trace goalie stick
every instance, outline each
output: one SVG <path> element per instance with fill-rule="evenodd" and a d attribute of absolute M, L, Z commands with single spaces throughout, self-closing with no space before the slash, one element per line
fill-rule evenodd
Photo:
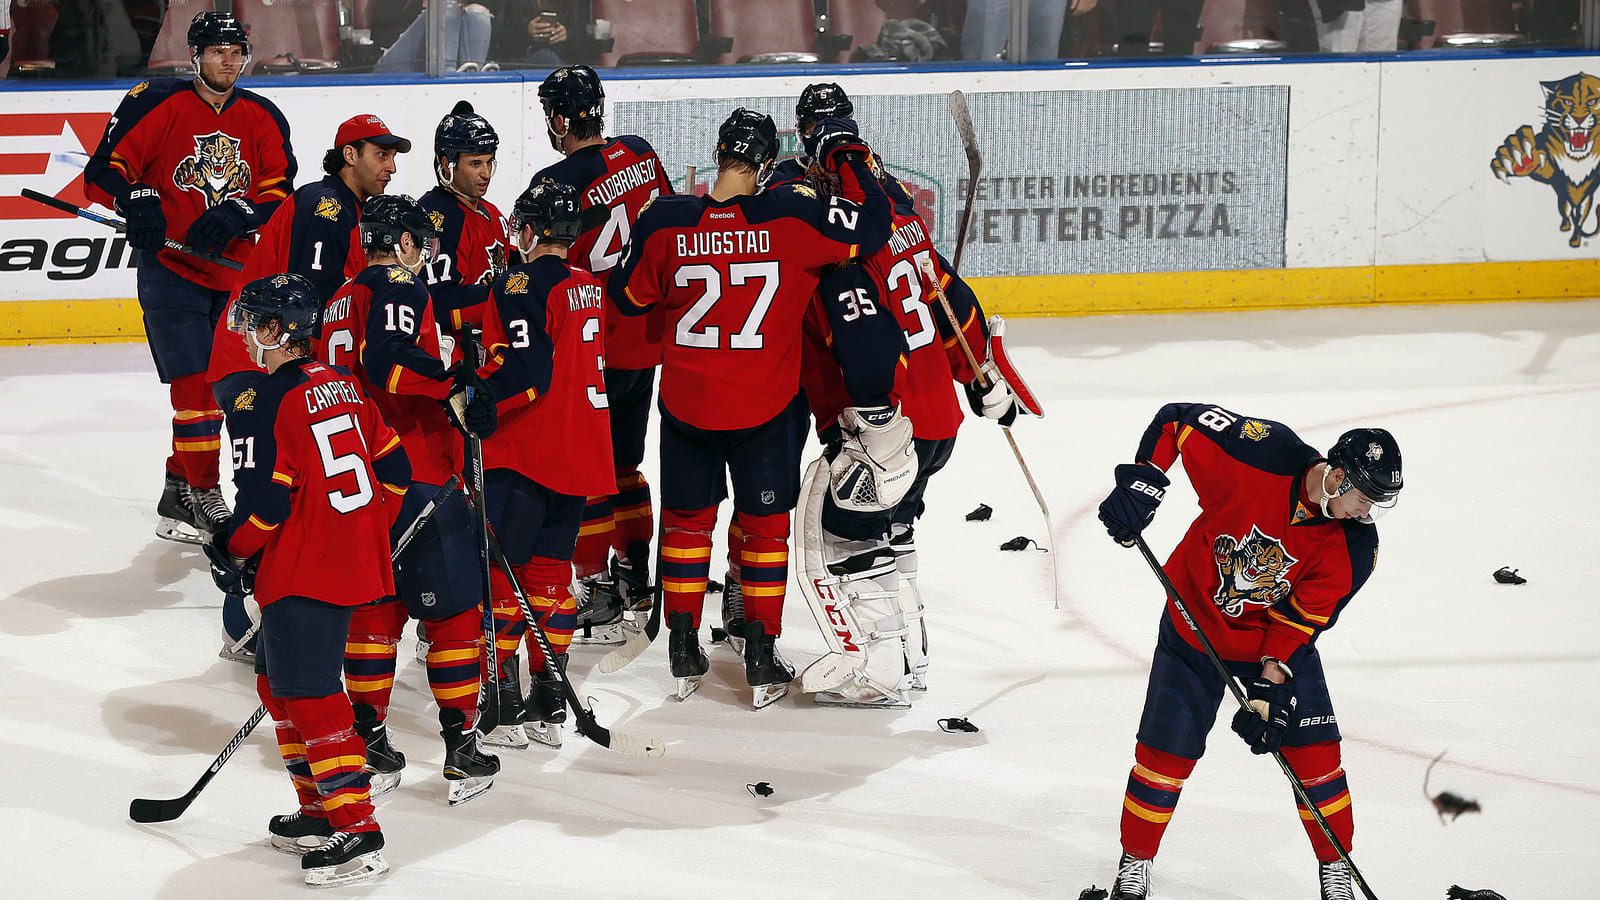
<path fill-rule="evenodd" d="M 1229 690 L 1242 709 L 1255 713 L 1240 683 L 1229 671 L 1218 655 L 1209 639 L 1192 616 L 1186 604 L 1141 535 L 1135 535 L 1134 541 L 1149 566 L 1157 577 L 1188 627 L 1197 637 L 1210 661 L 1221 675 Z M 1378 900 L 1340 840 L 1333 832 L 1325 817 L 1309 796 L 1303 783 L 1293 770 L 1280 750 L 1274 750 L 1271 754 L 1282 770 L 1304 810 L 1308 812 L 1330 844 L 1347 867 L 1353 880 L 1367 900 Z"/>
<path fill-rule="evenodd" d="M 120 233 L 126 233 L 125 221 L 100 215 L 73 204 L 28 188 L 23 188 L 20 193 L 22 197 L 59 210 L 111 228 Z M 179 253 L 216 264 L 234 271 L 242 271 L 243 264 L 233 259 L 222 256 L 207 256 L 196 251 L 190 246 L 170 238 L 164 238 L 163 243 L 165 247 Z"/>
<path fill-rule="evenodd" d="M 546 661 L 546 671 L 559 682 L 564 699 L 573 712 L 578 732 L 600 746 L 630 756 L 642 758 L 657 758 L 664 755 L 664 741 L 657 737 L 648 737 L 614 732 L 598 724 L 591 710 L 580 703 L 573 686 L 562 666 L 556 663 L 555 656 L 544 631 L 492 528 L 486 531 L 491 552 L 510 585 L 529 629 Z"/>
<path fill-rule="evenodd" d="M 951 266 L 958 274 L 972 212 L 976 183 L 981 173 L 982 163 L 969 108 L 964 94 L 958 90 L 951 93 L 949 103 L 969 165 L 968 189 Z M 949 322 L 966 359 L 976 375 L 981 389 L 991 387 L 987 377 L 980 368 L 958 320 L 933 268 L 931 259 L 925 257 L 920 260 L 923 278 L 930 286 Z M 1059 593 L 1053 521 L 1046 502 L 1008 426 L 1001 426 L 1007 441 L 1044 516 L 1051 556 L 1052 596 L 1054 608 L 1059 609 Z M 1042 414 L 1035 401 L 1032 406 Z"/>
<path fill-rule="evenodd" d="M 155 823 L 171 821 L 180 817 L 265 716 L 267 711 L 264 705 L 259 705 L 192 788 L 181 797 L 170 799 L 152 799 L 136 798 L 130 802 L 129 819 L 139 823 Z M 459 480 L 454 474 L 432 497 L 397 542 L 391 554 L 391 564 L 396 561 L 418 533 L 432 517 L 438 505 Z"/>

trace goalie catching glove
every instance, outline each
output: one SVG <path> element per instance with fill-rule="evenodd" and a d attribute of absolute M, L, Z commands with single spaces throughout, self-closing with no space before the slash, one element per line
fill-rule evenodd
<path fill-rule="evenodd" d="M 996 420 L 1003 428 L 1012 425 L 1019 413 L 1042 417 L 1044 412 L 1036 397 L 1030 390 L 1008 358 L 1004 340 L 1005 320 L 997 315 L 988 319 L 989 336 L 985 361 L 978 368 L 979 377 L 965 386 L 969 404 L 975 414 Z"/>
<path fill-rule="evenodd" d="M 829 489 L 835 503 L 841 509 L 865 512 L 873 512 L 893 509 L 906 495 L 918 473 L 918 460 L 914 448 L 912 423 L 902 415 L 897 407 L 846 407 L 839 416 L 838 423 L 842 436 L 841 446 L 829 459 Z"/>

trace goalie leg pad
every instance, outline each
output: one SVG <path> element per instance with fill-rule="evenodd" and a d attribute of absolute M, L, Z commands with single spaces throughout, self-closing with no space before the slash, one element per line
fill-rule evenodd
<path fill-rule="evenodd" d="M 899 576 L 900 603 L 907 630 L 904 640 L 904 663 L 908 681 L 906 686 L 913 691 L 927 691 L 926 682 L 928 641 L 925 620 L 925 610 L 917 588 L 918 560 L 912 526 L 896 523 L 891 534 L 891 543 Z"/>

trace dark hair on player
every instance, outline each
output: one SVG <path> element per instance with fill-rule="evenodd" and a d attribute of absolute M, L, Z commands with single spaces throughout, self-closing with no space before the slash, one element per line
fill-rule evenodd
<path fill-rule="evenodd" d="M 731 153 L 723 153 L 717 155 L 718 171 L 726 170 L 744 174 L 757 174 L 758 170 L 756 166 L 743 156 Z"/>
<path fill-rule="evenodd" d="M 355 148 L 358 155 L 362 154 L 364 147 L 370 142 L 364 139 L 359 139 L 349 144 L 331 148 L 325 153 L 322 162 L 322 170 L 329 175 L 338 175 L 347 164 L 342 154 L 343 146 L 350 146 Z"/>

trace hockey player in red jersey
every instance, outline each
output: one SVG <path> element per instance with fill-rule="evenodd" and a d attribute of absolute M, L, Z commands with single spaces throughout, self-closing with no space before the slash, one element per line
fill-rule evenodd
<path fill-rule="evenodd" d="M 528 736 L 548 746 L 560 747 L 565 710 L 559 679 L 549 667 L 564 666 L 575 624 L 576 606 L 571 590 L 573 554 L 586 497 L 606 491 L 613 481 L 608 403 L 603 377 L 605 342 L 602 325 L 603 290 L 592 274 L 568 260 L 568 250 L 579 234 L 579 201 L 575 188 L 555 181 L 530 186 L 517 200 L 511 216 L 511 235 L 522 260 L 493 282 L 483 335 L 490 359 L 483 369 L 484 386 L 498 402 L 499 430 L 482 445 L 488 518 L 557 658 L 545 659 L 535 638 L 526 641 L 531 682 L 522 717 Z M 499 663 L 512 661 L 527 626 L 504 571 L 492 571 L 491 586 L 497 622 Z M 507 710 L 518 707 L 516 678 L 501 681 L 501 727 L 509 727 Z"/>
<path fill-rule="evenodd" d="M 490 123 L 465 100 L 459 101 L 435 129 L 433 166 L 439 184 L 418 198 L 440 235 L 440 252 L 424 268 L 437 322 L 447 337 L 466 326 L 481 327 L 490 281 L 508 266 L 507 226 L 500 212 L 485 196 L 497 169 L 496 154 L 500 139 Z"/>
<path fill-rule="evenodd" d="M 682 698 L 692 692 L 709 666 L 696 637 L 710 568 L 711 534 L 728 472 L 744 537 L 741 571 L 744 595 L 746 675 L 758 709 L 784 696 L 794 673 L 775 652 L 787 574 L 788 517 L 798 494 L 799 461 L 788 408 L 799 387 L 801 321 L 825 266 L 876 252 L 889 237 L 890 205 L 864 161 L 868 151 L 850 121 L 826 120 L 813 132 L 822 165 L 865 198 L 860 205 L 836 196 L 825 200 L 801 184 L 755 193 L 777 151 L 776 130 L 769 116 L 740 108 L 718 130 L 718 179 L 709 195 L 659 197 L 639 215 L 626 253 L 606 286 L 615 307 L 637 316 L 660 304 L 667 311 L 663 342 L 661 467 L 664 534 L 659 561 L 672 667 Z M 916 473 L 909 423 L 888 403 L 870 408 L 851 407 L 840 417 L 846 445 L 837 490 L 853 495 L 902 493 Z M 892 366 L 904 344 L 881 350 Z"/>
<path fill-rule="evenodd" d="M 654 522 L 649 485 L 641 471 L 656 368 L 660 363 L 661 311 L 638 318 L 604 313 L 606 357 L 605 383 L 610 405 L 613 460 L 616 468 L 614 489 L 588 499 L 573 561 L 580 589 L 578 642 L 616 643 L 622 639 L 623 605 L 646 610 L 650 602 L 648 557 Z M 604 92 L 597 73 L 587 65 L 576 65 L 555 70 L 538 88 L 551 144 L 566 157 L 536 173 L 532 183 L 551 180 L 576 187 L 582 207 L 581 230 L 570 251 L 568 261 L 591 272 L 605 285 L 621 258 L 640 210 L 658 196 L 674 192 L 651 145 L 636 135 L 604 136 Z M 607 555 L 616 551 L 608 572 Z"/>
<path fill-rule="evenodd" d="M 436 252 L 438 239 L 428 215 L 417 202 L 403 195 L 379 195 L 368 200 L 358 229 L 369 266 L 343 286 L 326 307 L 318 342 L 319 357 L 348 367 L 400 437 L 412 467 L 412 485 L 399 506 L 395 538 L 463 465 L 461 434 L 451 423 L 484 415 L 481 437 L 492 431 L 493 406 L 487 397 L 476 398 L 481 409 L 466 412 L 467 387 L 447 372 L 429 295 L 418 274 Z M 483 653 L 481 645 L 481 565 L 474 539 L 475 522 L 464 494 L 455 489 L 440 500 L 427 527 L 418 534 L 396 566 L 397 596 L 358 608 L 352 620 L 345 656 L 345 679 L 377 796 L 398 786 L 406 757 L 390 743 L 386 722 L 396 667 L 396 648 L 409 616 L 425 623 L 431 641 L 425 662 L 445 746 L 444 774 L 452 806 L 470 799 L 490 788 L 499 761 L 477 748 L 477 709 Z"/>
<path fill-rule="evenodd" d="M 161 381 L 171 387 L 172 445 L 158 508 L 158 537 L 199 543 L 225 525 L 230 514 L 218 484 L 222 414 L 205 378 L 214 332 L 239 275 L 216 262 L 163 247 L 168 238 L 189 244 L 200 256 L 242 259 L 250 249 L 247 234 L 265 223 L 292 189 L 296 170 L 287 121 L 271 100 L 234 85 L 251 56 L 248 35 L 231 13 L 198 13 L 188 28 L 188 44 L 196 72 L 194 79 L 161 79 L 138 84 L 122 99 L 84 173 L 89 200 L 116 208 L 127 219 L 127 242 L 139 252 L 138 292 L 148 344 Z"/>
<path fill-rule="evenodd" d="M 380 849 L 385 845 L 370 799 L 363 744 L 353 729 L 352 709 L 340 682 L 340 660 L 353 609 L 393 593 L 385 493 L 405 490 L 411 470 L 399 440 L 347 370 L 313 360 L 310 337 L 316 332 L 322 306 L 309 282 L 297 276 L 282 274 L 249 282 L 232 306 L 231 319 L 267 372 L 230 421 L 230 431 L 245 451 L 235 456 L 236 505 L 229 529 L 219 531 L 206 548 L 218 586 L 230 594 L 254 591 L 262 616 L 257 663 L 257 692 L 276 724 L 279 747 L 301 805 L 293 814 L 272 817 L 268 826 L 275 848 L 300 855 L 306 882 L 316 886 L 365 882 L 388 870 Z"/>
<path fill-rule="evenodd" d="M 1340 735 L 1316 643 L 1371 576 L 1379 543 L 1371 518 L 1393 505 L 1403 485 L 1400 450 L 1388 431 L 1363 427 L 1343 433 L 1325 458 L 1280 422 L 1243 416 L 1215 405 L 1175 403 L 1162 407 L 1146 430 L 1132 462 L 1115 467 L 1116 487 L 1100 506 L 1100 518 L 1114 539 L 1130 545 L 1152 518 L 1170 483 L 1165 472 L 1181 458 L 1202 510 L 1163 567 L 1179 595 L 1254 707 L 1234 714 L 1232 727 L 1258 755 L 1280 750 L 1346 850 L 1353 836 L 1351 800 L 1340 758 Z M 1151 864 L 1191 769 L 1202 754 L 1226 686 L 1171 600 L 1162 619 L 1122 814 L 1122 851 L 1113 900 L 1142 900 L 1151 895 Z M 1304 807 L 1299 812 L 1316 854 L 1323 900 L 1354 898 L 1350 873 Z"/>

